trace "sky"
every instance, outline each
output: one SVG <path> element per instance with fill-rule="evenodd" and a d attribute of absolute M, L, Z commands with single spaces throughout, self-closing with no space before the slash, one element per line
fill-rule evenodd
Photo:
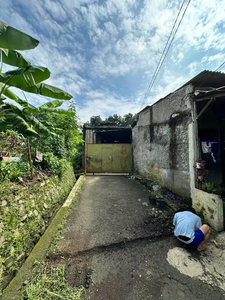
<path fill-rule="evenodd" d="M 83 123 L 89 120 L 91 116 L 99 115 L 103 118 L 113 114 L 123 115 L 129 113 L 135 114 L 142 108 L 155 102 L 181 86 L 203 70 L 215 70 L 225 59 L 225 0 L 217 0 L 191 1 L 162 67 L 147 99 L 144 97 L 157 65 L 183 0 L 97 0 L 2 0 L 1 4 L 0 19 L 12 26 L 31 35 L 41 42 L 36 49 L 21 52 L 32 64 L 47 67 L 51 72 L 51 77 L 45 82 L 56 86 L 72 94 L 75 102 L 78 116 Z M 49 99 L 39 96 L 28 94 L 27 98 L 33 104 L 38 106 L 44 103 Z"/>

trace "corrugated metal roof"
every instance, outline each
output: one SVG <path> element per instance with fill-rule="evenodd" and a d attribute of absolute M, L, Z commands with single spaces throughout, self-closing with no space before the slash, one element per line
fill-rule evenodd
<path fill-rule="evenodd" d="M 183 85 L 181 88 L 189 84 L 193 84 L 196 87 L 210 87 L 217 88 L 223 86 L 225 86 L 225 73 L 217 72 L 215 72 L 206 70 L 204 71 L 203 71 L 193 78 Z"/>

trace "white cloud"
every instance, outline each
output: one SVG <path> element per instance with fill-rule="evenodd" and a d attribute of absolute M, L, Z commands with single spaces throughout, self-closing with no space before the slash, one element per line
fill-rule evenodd
<path fill-rule="evenodd" d="M 195 61 L 193 62 L 188 65 L 189 73 L 192 77 L 196 72 L 197 68 L 199 64 L 197 61 Z"/>
<path fill-rule="evenodd" d="M 123 115 L 129 113 L 133 113 L 133 114 L 137 113 L 140 107 L 140 103 L 136 102 L 132 102 L 128 99 L 114 94 L 109 93 L 109 91 L 101 90 L 95 91 L 90 91 L 86 93 L 85 98 L 85 103 L 82 107 L 78 107 L 77 112 L 80 118 L 83 123 L 89 121 L 91 116 L 95 116 L 99 115 L 103 118 L 107 117 L 113 114 Z"/>
<path fill-rule="evenodd" d="M 219 54 L 204 56 L 201 61 L 202 63 L 213 62 L 218 62 L 216 63 L 224 61 L 225 55 L 225 54 L 221 53 L 217 53 Z"/>
<path fill-rule="evenodd" d="M 168 82 L 166 86 L 161 85 L 157 85 L 153 90 L 154 95 L 151 99 L 150 97 L 148 104 L 152 104 L 159 100 L 159 99 L 163 98 L 169 94 L 177 89 L 190 79 L 188 76 L 182 76 L 178 77 L 170 76 L 170 79 L 168 76 L 167 81 Z"/>
<path fill-rule="evenodd" d="M 1 18 L 17 28 L 24 31 L 40 40 L 40 44 L 36 49 L 25 52 L 25 56 L 35 64 L 47 66 L 52 74 L 49 83 L 55 85 L 73 94 L 74 98 L 83 99 L 83 103 L 77 102 L 78 110 L 84 120 L 89 114 L 93 115 L 92 111 L 103 116 L 107 114 L 125 112 L 133 112 L 138 109 L 144 94 L 154 72 L 180 6 L 177 1 L 157 0 L 144 0 L 140 2 L 133 0 L 108 0 L 104 1 L 88 0 L 43 0 L 41 5 L 38 1 L 8 0 L 1 5 Z M 201 1 L 192 1 L 188 9 L 150 95 L 148 102 L 155 101 L 171 92 L 204 68 L 216 68 L 224 59 L 223 53 L 225 46 L 224 23 L 225 7 L 224 0 L 205 0 L 203 5 Z M 120 86 L 120 94 L 115 92 L 115 87 Z M 132 89 L 132 99 L 126 95 L 131 94 Z M 126 87 L 130 88 L 129 93 Z"/>
<path fill-rule="evenodd" d="M 66 21 L 67 19 L 67 14 L 63 7 L 65 7 L 64 6 L 60 4 L 60 2 L 48 0 L 45 0 L 45 5 L 47 12 L 51 14 L 51 15 L 55 20 Z"/>

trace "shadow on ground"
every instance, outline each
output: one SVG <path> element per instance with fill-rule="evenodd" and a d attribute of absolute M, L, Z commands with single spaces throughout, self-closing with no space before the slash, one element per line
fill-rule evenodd
<path fill-rule="evenodd" d="M 223 291 L 215 287 L 211 287 L 197 277 L 192 278 L 187 274 L 182 274 L 179 269 L 168 261 L 168 253 L 180 245 L 172 235 L 172 221 L 173 213 L 168 210 L 159 210 L 149 204 L 148 199 L 149 191 L 139 183 L 122 176 L 91 176 L 86 178 L 78 199 L 70 213 L 55 251 L 48 256 L 48 261 L 53 264 L 66 263 L 66 279 L 73 286 L 83 285 L 85 289 L 82 299 L 103 300 L 114 300 L 165 299 L 224 299 Z M 176 262 L 176 253 L 171 255 Z M 187 250 L 178 247 L 183 251 Z"/>

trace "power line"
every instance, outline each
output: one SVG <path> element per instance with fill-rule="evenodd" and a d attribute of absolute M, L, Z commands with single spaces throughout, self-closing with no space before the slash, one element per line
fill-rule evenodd
<path fill-rule="evenodd" d="M 198 86 L 201 87 L 206 81 L 207 80 L 214 75 L 213 74 L 213 73 L 209 75 L 208 74 L 204 74 L 200 77 L 203 77 L 201 79 L 203 80 L 201 84 Z M 225 61 L 221 64 L 220 64 L 218 68 L 211 72 L 216 72 L 220 70 L 218 69 L 220 69 L 225 65 Z"/>
<path fill-rule="evenodd" d="M 225 63 L 225 60 L 224 62 L 213 72 L 217 72 Z"/>
<path fill-rule="evenodd" d="M 157 71 L 166 50 L 168 44 L 171 37 L 176 24 L 180 14 L 185 2 L 185 0 L 182 3 L 182 4 L 179 10 L 174 23 L 168 38 L 165 46 L 161 55 L 160 59 L 158 63 L 155 71 L 148 87 L 143 100 L 141 107 L 141 109 L 143 105 L 145 100 L 148 96 L 148 91 L 150 90 L 151 86 L 152 83 Z"/>
<path fill-rule="evenodd" d="M 166 57 L 174 39 L 177 32 L 183 19 L 191 0 L 189 0 L 183 13 L 176 29 L 174 33 L 173 32 L 174 29 L 185 2 L 185 0 L 184 0 L 180 8 L 169 36 L 167 40 L 166 44 L 162 53 L 158 64 L 151 80 L 145 95 L 140 109 L 142 108 L 149 94 L 156 79 L 164 61 Z M 171 36 L 172 36 L 172 39 L 170 41 Z M 168 48 L 167 46 L 168 44 Z M 172 35 L 173 34 L 173 37 Z"/>

